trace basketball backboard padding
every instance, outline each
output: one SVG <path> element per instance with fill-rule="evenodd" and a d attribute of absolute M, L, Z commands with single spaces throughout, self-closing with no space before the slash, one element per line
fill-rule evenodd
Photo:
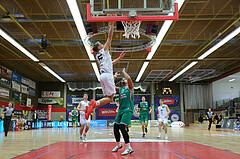
<path fill-rule="evenodd" d="M 178 3 L 175 3 L 174 11 L 174 15 L 170 16 L 169 15 L 161 16 L 149 15 L 147 16 L 139 15 L 138 14 L 136 18 L 129 18 L 129 16 L 128 14 L 121 16 L 107 16 L 109 17 L 104 16 L 100 16 L 98 17 L 92 16 L 91 11 L 91 4 L 87 4 L 87 21 L 90 22 L 101 22 L 118 21 L 161 21 L 170 20 L 177 21 L 179 17 L 178 10 Z"/>

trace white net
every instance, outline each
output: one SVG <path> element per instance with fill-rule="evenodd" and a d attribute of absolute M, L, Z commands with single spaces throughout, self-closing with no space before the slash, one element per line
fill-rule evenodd
<path fill-rule="evenodd" d="M 122 21 L 122 23 L 124 27 L 125 34 L 123 36 L 128 39 L 129 39 L 130 34 L 131 36 L 131 37 L 135 39 L 136 37 L 139 38 L 140 38 L 139 30 L 141 23 L 141 21 Z"/>

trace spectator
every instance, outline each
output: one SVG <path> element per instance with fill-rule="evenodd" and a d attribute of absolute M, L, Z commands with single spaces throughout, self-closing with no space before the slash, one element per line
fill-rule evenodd
<path fill-rule="evenodd" d="M 5 109 L 4 107 L 3 114 L 5 114 L 4 121 L 4 127 L 5 137 L 7 137 L 8 132 L 11 120 L 11 119 L 14 114 L 13 102 L 10 101 L 8 104 L 8 105 Z"/>
<path fill-rule="evenodd" d="M 235 124 L 236 127 L 234 128 L 240 130 L 240 116 L 238 116 L 235 122 L 236 126 Z"/>
<path fill-rule="evenodd" d="M 202 127 L 203 118 L 200 114 L 200 117 L 198 119 L 199 125 L 200 123 L 199 127 Z"/>
<path fill-rule="evenodd" d="M 209 110 L 206 115 L 207 119 L 209 122 L 208 130 L 210 131 L 212 122 L 212 118 L 214 117 L 214 114 L 210 108 L 209 109 Z"/>
<path fill-rule="evenodd" d="M 219 119 L 219 115 L 216 113 L 213 119 L 213 123 L 215 123 L 216 120 L 216 123 Z"/>
<path fill-rule="evenodd" d="M 38 114 L 36 110 L 35 110 L 32 116 L 32 118 L 33 122 L 37 122 L 39 117 L 38 118 Z"/>

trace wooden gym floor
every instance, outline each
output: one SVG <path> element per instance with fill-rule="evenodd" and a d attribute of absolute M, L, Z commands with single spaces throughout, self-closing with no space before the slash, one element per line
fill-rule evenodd
<path fill-rule="evenodd" d="M 121 152 L 124 152 L 125 146 L 115 154 L 110 151 L 115 147 L 113 132 L 112 134 L 113 128 L 91 128 L 87 136 L 87 142 L 79 142 L 79 128 L 73 129 L 75 128 L 48 128 L 37 130 L 28 130 L 12 132 L 9 132 L 8 137 L 4 137 L 4 133 L 0 133 L 0 159 L 18 158 L 16 159 L 22 158 L 27 159 L 31 158 L 38 159 L 50 158 L 59 159 L 72 159 L 84 157 L 84 159 L 93 158 L 98 159 L 102 158 L 106 159 L 125 158 L 149 158 L 153 157 L 158 158 L 165 159 L 193 159 L 216 158 L 220 159 L 231 158 L 231 159 L 240 158 L 240 150 L 239 146 L 240 140 L 240 131 L 224 130 L 219 130 L 213 129 L 209 131 L 205 129 L 189 127 L 181 128 L 168 128 L 168 140 L 164 140 L 164 133 L 162 133 L 162 138 L 157 140 L 156 136 L 158 135 L 158 128 L 152 126 L 145 138 L 142 138 L 141 127 L 132 127 L 130 133 L 131 145 L 134 151 L 134 153 L 128 156 L 121 156 Z"/>

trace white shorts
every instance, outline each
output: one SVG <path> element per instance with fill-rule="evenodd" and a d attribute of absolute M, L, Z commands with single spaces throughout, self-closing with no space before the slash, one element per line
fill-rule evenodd
<path fill-rule="evenodd" d="M 162 122 L 165 124 L 168 124 L 168 118 L 160 117 L 162 118 L 158 118 L 159 123 Z"/>
<path fill-rule="evenodd" d="M 86 123 L 90 123 L 91 117 L 91 115 L 90 115 L 88 120 L 86 120 L 85 115 L 86 114 L 82 115 L 81 113 L 80 118 L 80 124 L 82 125 Z"/>
<path fill-rule="evenodd" d="M 115 85 L 114 81 L 114 77 L 113 74 L 109 73 L 102 73 L 100 76 L 100 81 L 102 89 L 102 91 L 105 97 L 106 96 L 110 96 L 116 93 Z"/>

